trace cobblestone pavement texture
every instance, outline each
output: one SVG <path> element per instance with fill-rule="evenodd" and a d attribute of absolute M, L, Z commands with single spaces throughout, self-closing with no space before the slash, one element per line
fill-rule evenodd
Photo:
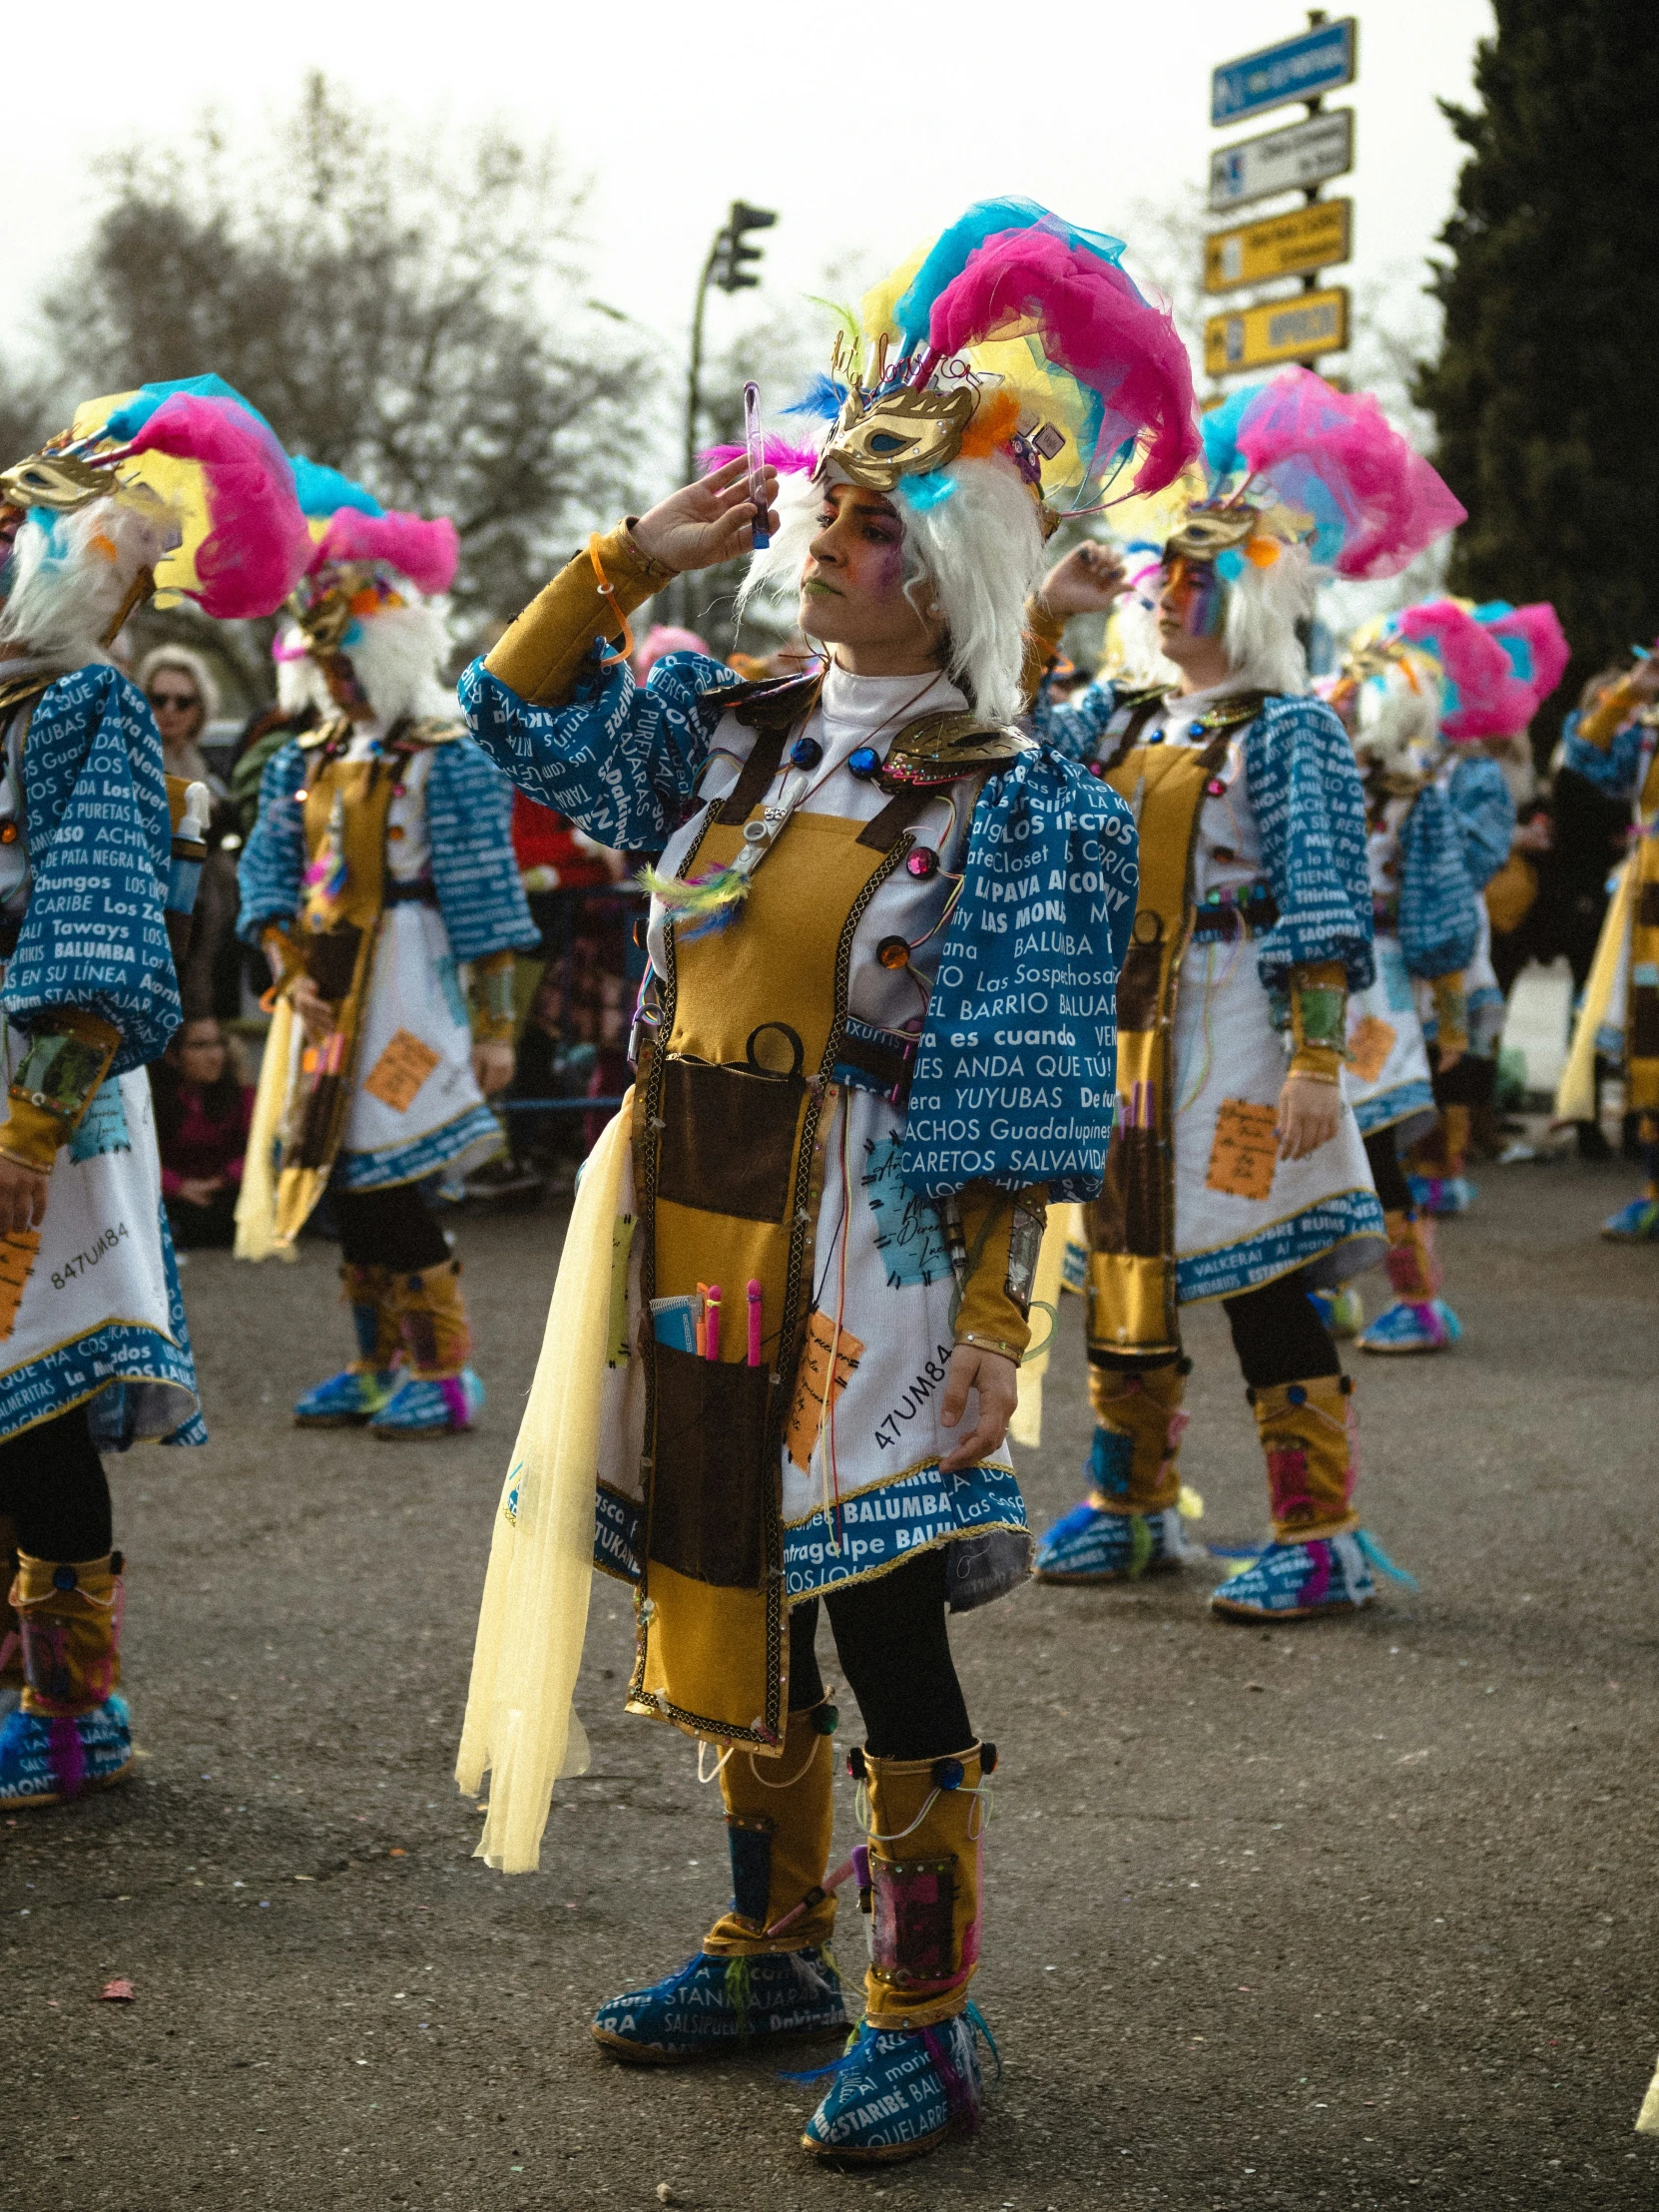
<path fill-rule="evenodd" d="M 843 2178 L 813 2168 L 794 2146 L 813 2093 L 754 2056 L 717 2071 L 627 2072 L 597 2054 L 585 2025 L 597 2000 L 681 1962 L 728 1892 L 719 1809 L 683 1738 L 622 1713 L 630 1611 L 600 1583 L 580 1704 L 594 1740 L 593 1772 L 561 1790 L 539 1876 L 506 1880 L 470 1857 L 478 1822 L 450 1778 L 490 1523 L 557 1264 L 558 1214 L 459 1223 L 491 1403 L 469 1439 L 392 1447 L 288 1426 L 288 1402 L 344 1349 L 329 1247 L 311 1242 L 293 1269 L 198 1256 L 186 1276 L 215 1442 L 201 1453 L 138 1451 L 116 1468 L 119 1537 L 130 1553 L 128 1680 L 144 1756 L 133 1787 L 0 1827 L 0 2045 L 6 2061 L 0 2204 L 42 2212 L 638 2206 L 810 2208 L 852 2202 L 1094 2212 L 1097 2208 L 1647 2207 L 1659 2200 L 1659 2145 L 1631 2128 L 1659 2043 L 1654 1721 L 1659 1632 L 1653 1503 L 1659 1251 L 1611 1249 L 1595 1235 L 1633 1171 L 1565 1164 L 1486 1171 L 1477 1208 L 1440 1240 L 1465 1342 L 1429 1362 L 1350 1361 L 1359 1374 L 1366 1519 L 1420 1583 L 1355 1620 L 1263 1633 L 1208 1619 L 1204 1573 L 1108 1592 L 1030 1588 L 958 1624 L 956 1642 L 976 1724 L 1001 1745 L 980 1997 L 1006 2061 L 980 2137 L 909 2168 Z M 1192 1320 L 1194 1420 L 1185 1459 L 1214 1541 L 1257 1533 L 1264 1499 L 1252 1425 L 1218 1312 Z M 1074 1501 L 1087 1433 L 1077 1302 L 1067 1300 L 1044 1450 L 1022 1460 L 1037 1525 Z M 98 2000 L 112 1977 L 133 1981 L 131 2004 Z M 842 1959 L 864 1947 L 843 1917 Z"/>

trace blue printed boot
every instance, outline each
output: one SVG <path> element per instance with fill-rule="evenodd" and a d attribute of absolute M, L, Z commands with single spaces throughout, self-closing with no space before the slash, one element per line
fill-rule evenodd
<path fill-rule="evenodd" d="M 19 1618 L 25 1677 L 21 1705 L 0 1724 L 0 1805 L 8 1809 L 44 1808 L 121 1780 L 133 1759 L 129 1710 L 116 1689 L 120 1677 L 119 1633 L 122 1605 L 121 1554 L 79 1563 L 43 1561 L 21 1553 L 10 1600 Z"/>
<path fill-rule="evenodd" d="M 1477 1194 L 1476 1187 L 1463 1176 L 1435 1176 L 1414 1174 L 1406 1178 L 1413 1202 L 1419 1212 L 1438 1218 L 1455 1217 L 1466 1212 Z"/>
<path fill-rule="evenodd" d="M 599 2007 L 591 2031 L 604 2050 L 627 2062 L 649 2064 L 692 2063 L 730 2055 L 757 2040 L 786 2041 L 844 2031 L 846 2020 L 839 1976 L 829 1950 L 811 1947 L 796 1951 L 721 1956 L 699 1951 L 677 1972 L 648 1987 L 629 1991 Z"/>
<path fill-rule="evenodd" d="M 1434 1246 L 1432 1221 L 1393 1210 L 1384 1216 L 1390 1246 L 1384 1262 L 1395 1301 L 1359 1337 L 1359 1349 L 1370 1354 L 1405 1355 L 1430 1353 L 1449 1348 L 1461 1337 L 1461 1326 L 1449 1306 L 1438 1296 L 1442 1277 Z"/>
<path fill-rule="evenodd" d="M 1220 1617 L 1254 1622 L 1304 1620 L 1325 1613 L 1355 1611 L 1373 1602 L 1377 1592 L 1363 1548 L 1355 1532 L 1306 1542 L 1271 1542 L 1245 1571 L 1211 1595 L 1211 1609 Z"/>
<path fill-rule="evenodd" d="M 368 1422 L 369 1433 L 381 1440 L 417 1439 L 470 1430 L 485 1398 L 483 1382 L 467 1362 L 473 1341 L 459 1284 L 460 1262 L 446 1259 L 427 1270 L 390 1276 L 389 1302 L 407 1362 L 407 1373 L 390 1399 Z"/>
<path fill-rule="evenodd" d="M 978 2034 L 991 2041 L 976 2007 L 970 2003 L 964 2012 L 927 2028 L 889 2030 L 862 2024 L 833 2070 L 833 2078 L 801 2137 L 802 2147 L 830 2163 L 868 2164 L 892 2162 L 922 2155 L 942 2142 L 951 2132 L 974 2133 L 977 2127 L 984 2094 L 976 2043 Z"/>
<path fill-rule="evenodd" d="M 294 1424 L 313 1427 L 357 1426 L 366 1423 L 385 1407 L 397 1386 L 400 1338 L 390 1302 L 388 1273 L 383 1267 L 342 1264 L 342 1302 L 349 1306 L 359 1354 L 344 1370 L 310 1389 L 293 1405 Z"/>
<path fill-rule="evenodd" d="M 1175 1498 L 1179 1491 L 1177 1450 L 1188 1417 L 1181 1407 L 1187 1364 L 1183 1362 L 1136 1373 L 1090 1366 L 1090 1391 L 1098 1423 L 1084 1471 L 1091 1479 L 1091 1494 L 1046 1531 L 1037 1544 L 1034 1569 L 1038 1579 L 1066 1583 L 1113 1582 L 1183 1566 L 1196 1555 L 1185 1542 Z"/>
<path fill-rule="evenodd" d="M 1611 1241 L 1634 1244 L 1659 1241 L 1659 1191 L 1650 1186 L 1643 1194 L 1618 1211 L 1602 1225 L 1601 1235 Z"/>
<path fill-rule="evenodd" d="M 1363 1301 L 1359 1292 L 1353 1285 L 1345 1285 L 1338 1289 L 1320 1288 L 1309 1291 L 1308 1295 L 1335 1341 L 1350 1341 L 1359 1337 L 1365 1326 Z"/>

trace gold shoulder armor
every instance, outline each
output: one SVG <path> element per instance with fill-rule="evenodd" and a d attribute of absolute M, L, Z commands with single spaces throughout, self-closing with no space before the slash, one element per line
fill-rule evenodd
<path fill-rule="evenodd" d="M 468 735 L 466 723 L 458 718 L 435 716 L 415 720 L 400 735 L 400 742 L 419 747 L 434 747 L 456 741 Z"/>
<path fill-rule="evenodd" d="M 885 791 L 941 786 L 971 776 L 995 773 L 1039 752 L 1037 741 L 1013 725 L 991 725 L 966 712 L 945 712 L 926 716 L 903 728 L 893 742 L 878 781 Z"/>

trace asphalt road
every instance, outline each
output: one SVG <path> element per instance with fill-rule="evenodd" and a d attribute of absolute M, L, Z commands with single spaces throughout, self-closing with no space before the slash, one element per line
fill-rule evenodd
<path fill-rule="evenodd" d="M 1006 2064 L 978 2140 L 872 2177 L 822 2173 L 794 2145 L 813 2092 L 751 2058 L 724 2070 L 636 2073 L 605 2062 L 585 2032 L 597 1999 L 681 1962 L 727 1892 L 721 1824 L 683 1738 L 622 1713 L 628 1609 L 601 1583 L 581 1703 L 595 1745 L 592 1775 L 561 1790 L 540 1876 L 507 1880 L 470 1858 L 477 1822 L 450 1777 L 490 1522 L 557 1262 L 556 1214 L 459 1225 L 491 1401 L 470 1439 L 397 1447 L 290 1428 L 287 1403 L 344 1349 L 327 1246 L 287 1269 L 199 1256 L 186 1278 L 215 1442 L 204 1452 L 137 1451 L 118 1468 L 118 1538 L 130 1552 L 128 1682 L 144 1756 L 133 1787 L 0 1827 L 0 2206 L 42 2212 L 638 2206 L 809 2208 L 859 2203 L 1069 2212 L 1098 2208 L 1652 2207 L 1659 2198 L 1659 2143 L 1630 2131 L 1659 2043 L 1654 1721 L 1659 1632 L 1653 1502 L 1659 1251 L 1610 1249 L 1594 1233 L 1632 1173 L 1567 1164 L 1488 1171 L 1478 1208 L 1442 1238 L 1465 1343 L 1431 1362 L 1359 1361 L 1367 1520 L 1419 1581 L 1358 1619 L 1263 1634 L 1207 1618 L 1201 1574 L 1106 1593 L 1029 1588 L 957 1625 L 974 1720 L 1001 1748 L 980 1997 Z M 1257 1532 L 1265 1498 L 1252 1425 L 1218 1314 L 1193 1320 L 1195 1417 L 1185 1461 L 1216 1541 Z M 1044 1449 L 1022 1463 L 1038 1524 L 1073 1501 L 1086 1434 L 1076 1303 L 1068 1302 Z M 132 2003 L 99 2000 L 112 1977 L 132 1980 Z"/>

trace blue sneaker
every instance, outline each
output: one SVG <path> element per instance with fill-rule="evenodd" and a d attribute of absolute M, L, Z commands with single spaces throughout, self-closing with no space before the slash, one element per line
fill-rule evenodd
<path fill-rule="evenodd" d="M 1438 1218 L 1457 1216 L 1467 1211 L 1477 1193 L 1477 1187 L 1461 1176 L 1446 1178 L 1435 1176 L 1410 1175 L 1407 1179 L 1414 1206 L 1419 1211 Z"/>
<path fill-rule="evenodd" d="M 926 2153 L 954 2130 L 972 2134 L 977 2128 L 984 2090 L 975 2037 L 982 2032 L 990 2040 L 974 2005 L 967 2012 L 921 2030 L 886 2030 L 862 2024 L 831 2071 L 834 2077 L 801 2137 L 803 2148 L 830 2162 L 873 2163 L 897 2161 Z"/>
<path fill-rule="evenodd" d="M 113 1694 L 102 1703 L 73 1718 L 54 1718 L 14 1709 L 0 1726 L 0 1808 L 38 1808 L 56 1805 L 88 1789 L 111 1785 L 125 1777 L 133 1762 L 129 1708 L 120 1694 Z"/>
<path fill-rule="evenodd" d="M 677 1972 L 649 1987 L 627 1992 L 600 2007 L 591 2026 L 594 2037 L 607 2051 L 628 2062 L 663 2064 L 688 2063 L 725 2056 L 759 2037 L 780 2041 L 843 2032 L 847 2025 L 838 1972 L 828 1949 L 812 1947 L 793 1952 L 721 1955 L 699 1952 Z"/>
<path fill-rule="evenodd" d="M 1384 1310 L 1357 1340 L 1361 1352 L 1383 1354 L 1429 1353 L 1448 1348 L 1461 1338 L 1461 1326 L 1455 1314 L 1443 1300 L 1436 1298 L 1424 1301 L 1399 1300 Z"/>
<path fill-rule="evenodd" d="M 1323 1614 L 1358 1610 L 1374 1601 L 1377 1591 L 1368 1560 L 1368 1546 L 1355 1531 L 1299 1543 L 1270 1543 L 1247 1569 L 1212 1594 L 1211 1610 L 1219 1616 L 1255 1622 L 1309 1619 Z"/>
<path fill-rule="evenodd" d="M 1034 1570 L 1036 1579 L 1069 1584 L 1139 1579 L 1144 1573 L 1178 1569 L 1199 1555 L 1186 1541 L 1178 1508 L 1171 1507 L 1151 1515 L 1104 1510 L 1086 1499 L 1052 1525 L 1037 1542 Z"/>
<path fill-rule="evenodd" d="M 478 1376 L 469 1366 L 458 1378 L 424 1379 L 410 1376 L 403 1379 L 385 1405 L 368 1421 L 369 1434 L 385 1440 L 414 1439 L 470 1429 L 485 1400 L 485 1388 Z"/>
<path fill-rule="evenodd" d="M 295 1425 L 319 1427 L 362 1425 L 382 1410 L 395 1392 L 400 1379 L 398 1370 L 357 1372 L 349 1367 L 310 1389 L 294 1404 L 292 1417 Z"/>
<path fill-rule="evenodd" d="M 1611 1241 L 1630 1243 L 1659 1241 L 1659 1199 L 1644 1195 L 1632 1201 L 1603 1224 L 1601 1234 Z"/>

